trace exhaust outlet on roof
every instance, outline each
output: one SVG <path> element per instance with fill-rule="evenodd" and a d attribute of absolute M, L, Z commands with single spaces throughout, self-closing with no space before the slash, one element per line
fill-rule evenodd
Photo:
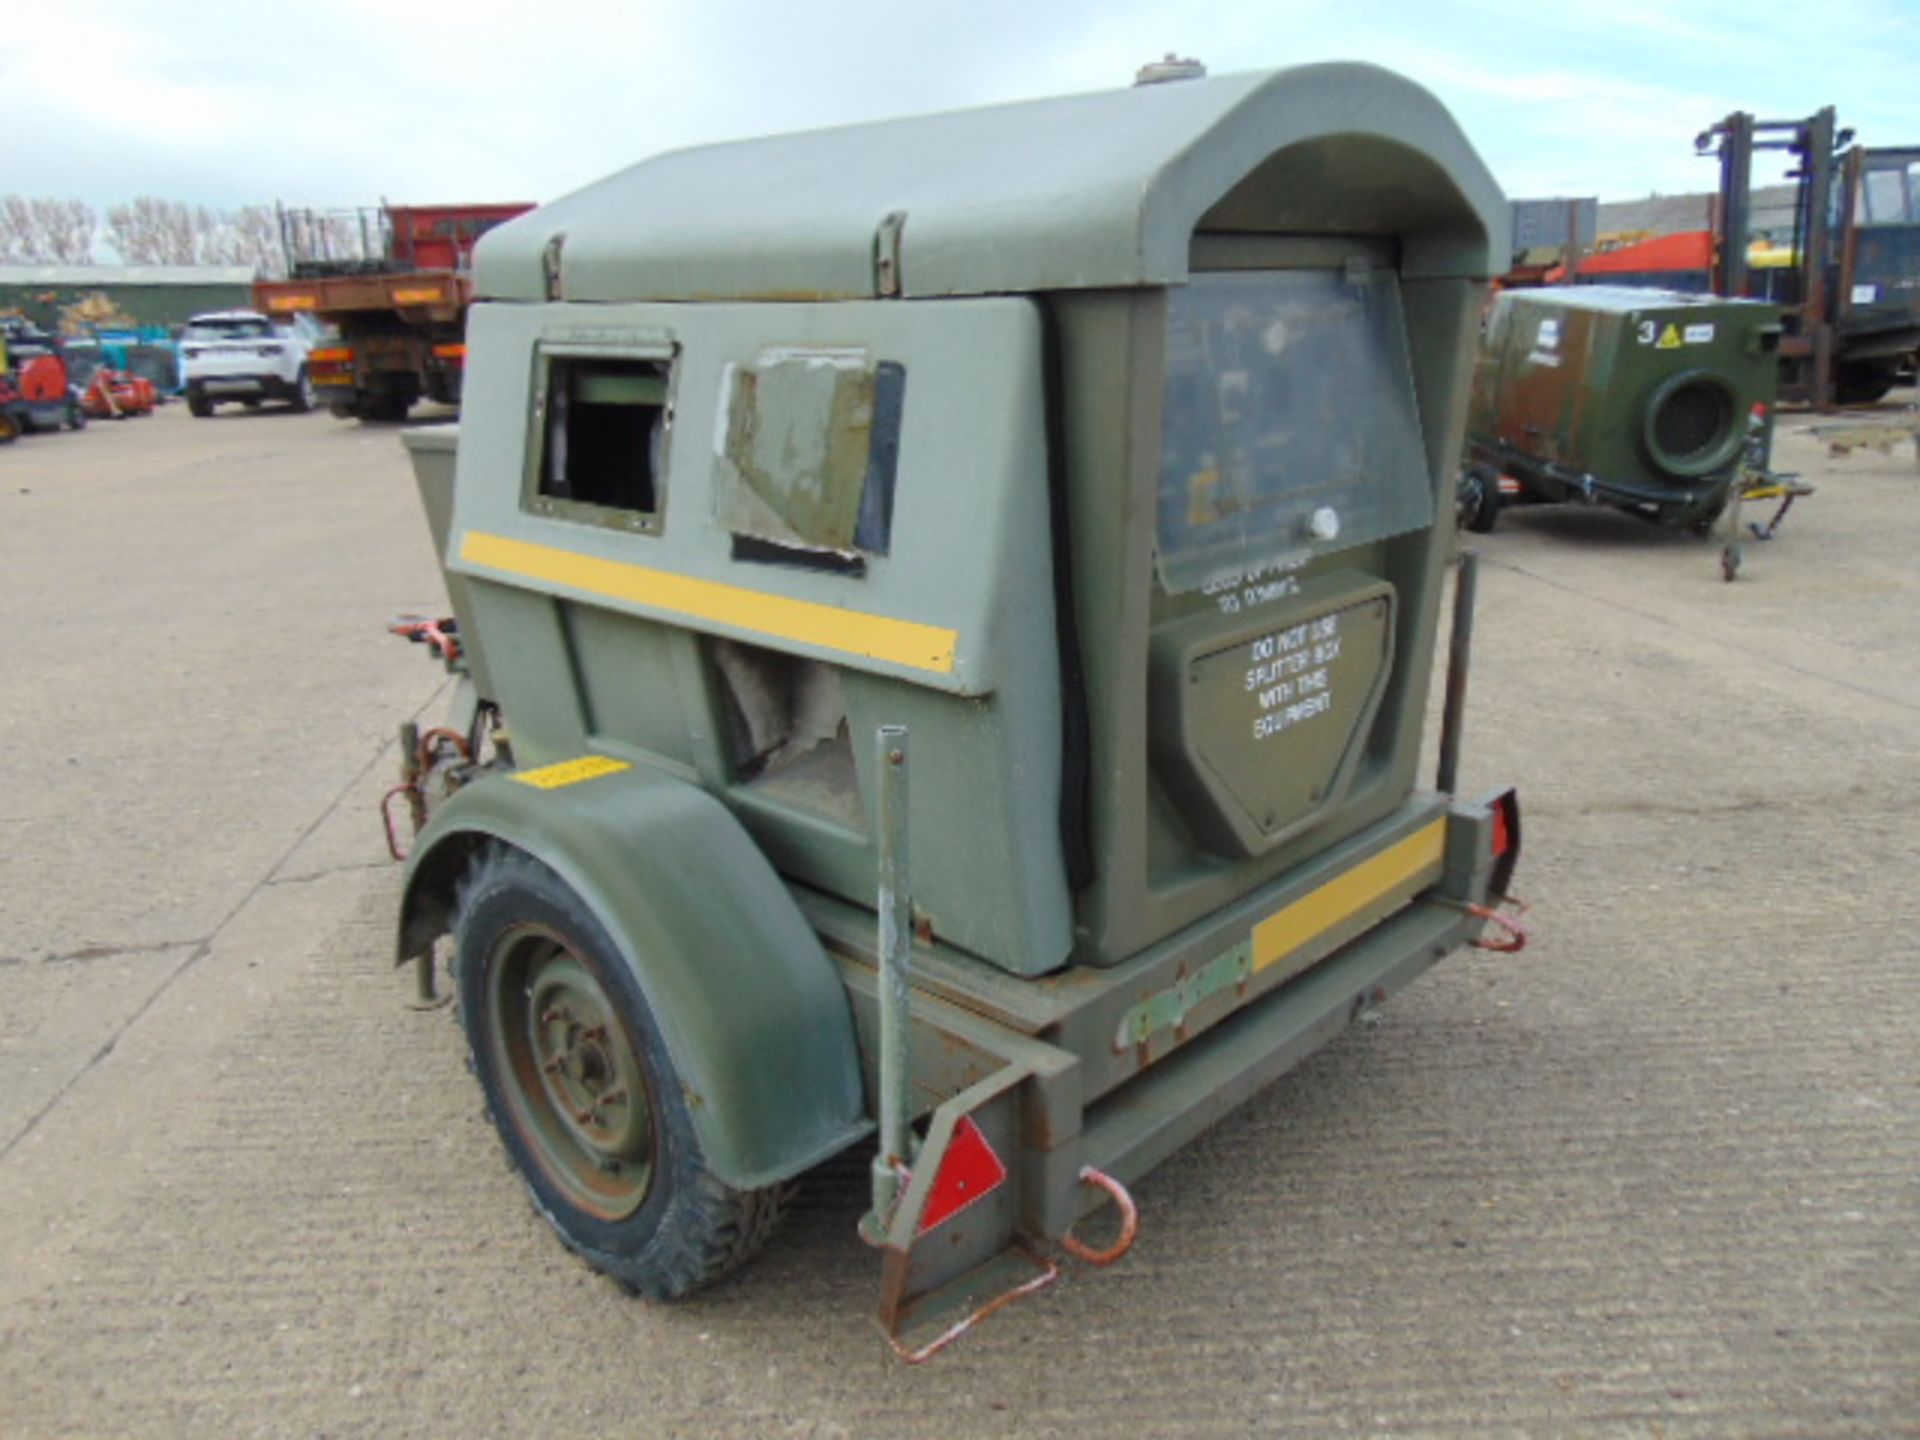
<path fill-rule="evenodd" d="M 1196 59 L 1178 57 L 1172 52 L 1167 52 L 1162 59 L 1143 66 L 1136 73 L 1134 85 L 1141 86 L 1205 77 L 1207 73 L 1205 65 Z"/>

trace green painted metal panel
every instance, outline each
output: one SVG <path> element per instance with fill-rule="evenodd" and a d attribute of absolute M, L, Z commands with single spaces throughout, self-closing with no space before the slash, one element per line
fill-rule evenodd
<path fill-rule="evenodd" d="M 458 423 L 417 427 L 404 433 L 401 438 L 408 451 L 436 557 L 444 557 L 451 531 L 458 435 Z M 463 577 L 443 570 L 448 596 L 459 630 L 463 657 L 480 697 L 491 698 L 495 692 L 471 598 Z"/>
<path fill-rule="evenodd" d="M 915 854 L 933 854 L 917 898 L 941 939 L 1016 974 L 1044 974 L 1069 959 L 1111 966 L 1391 815 L 1413 792 L 1473 324 L 1505 212 L 1483 168 L 1430 95 L 1371 66 L 1312 66 L 687 152 L 642 166 L 495 232 L 481 247 L 496 279 L 470 317 L 469 405 L 448 567 L 467 582 L 491 653 L 519 657 L 497 676 L 519 755 L 530 764 L 591 749 L 652 762 L 722 795 L 786 876 L 862 904 L 875 890 L 864 738 L 880 722 L 910 723 L 922 756 Z M 1212 291 L 1281 289 L 1295 299 L 1235 345 L 1227 371 L 1191 370 L 1200 406 L 1227 405 L 1239 385 L 1274 414 L 1257 435 L 1217 424 L 1173 468 L 1190 493 L 1209 446 L 1261 446 L 1259 504 L 1285 493 L 1284 513 L 1226 544 L 1211 535 L 1196 573 L 1162 573 L 1171 322 L 1189 274 L 1208 271 Z M 644 516 L 559 514 L 526 488 L 545 429 L 543 355 L 648 355 L 669 365 L 653 505 Z M 1263 637 L 1349 614 L 1368 658 L 1341 662 L 1334 710 L 1251 754 L 1225 756 Z M 1072 762 L 1087 782 L 1091 883 L 1070 895 L 1059 803 L 1066 788 L 1047 447 L 1060 465 L 1091 734 Z M 607 726 L 597 667 L 622 663 L 618 624 L 576 624 L 586 610 L 679 630 L 655 719 L 683 715 L 689 743 Z M 735 744 L 743 666 L 774 696 L 833 688 L 846 739 L 770 764 Z M 893 528 L 885 551 L 858 543 L 858 458 L 887 364 L 904 376 Z M 1173 642 L 1201 666 L 1203 703 L 1170 695 L 1154 661 Z M 1056 432 L 1044 422 L 1049 326 L 1059 388 Z M 1361 443 L 1390 409 L 1396 443 L 1377 454 Z M 926 633 L 950 636 L 950 651 L 914 650 Z"/>
<path fill-rule="evenodd" d="M 1155 510 L 1162 478 L 1167 292 L 1150 290 L 1058 296 L 1066 381 L 1068 482 L 1073 503 L 1075 582 L 1093 723 L 1089 760 L 1094 881 L 1077 898 L 1077 961 L 1113 965 L 1312 860 L 1397 811 L 1413 793 L 1441 587 L 1454 544 L 1449 522 L 1468 366 L 1482 286 L 1470 279 L 1401 280 L 1406 339 L 1400 364 L 1410 379 L 1419 424 L 1417 462 L 1380 480 L 1421 492 L 1429 523 L 1383 540 L 1281 536 L 1248 555 L 1244 569 L 1182 594 L 1169 593 L 1157 579 Z M 1251 728 L 1247 680 L 1257 676 L 1254 643 L 1377 596 L 1390 596 L 1382 660 L 1346 675 L 1338 708 L 1261 744 L 1272 768 L 1323 774 L 1338 756 L 1330 803 L 1275 808 L 1271 833 L 1246 805 L 1261 784 L 1252 765 L 1238 764 L 1243 794 L 1210 762 L 1195 726 L 1178 727 L 1178 717 L 1211 710 Z M 1373 257 L 1367 247 L 1266 246 L 1256 260 L 1336 270 Z M 1244 656 L 1249 664 L 1213 666 L 1211 694 L 1192 696 L 1194 666 L 1178 660 L 1223 652 Z M 1349 401 L 1362 416 L 1377 402 L 1369 390 L 1355 390 Z M 1298 410 L 1275 423 L 1311 424 L 1311 411 Z"/>
<path fill-rule="evenodd" d="M 1374 66 L 1341 63 L 1208 78 L 933 115 L 672 152 L 643 162 L 491 232 L 476 249 L 476 286 L 483 297 L 529 301 L 547 298 L 551 245 L 559 243 L 558 294 L 580 301 L 857 298 L 892 292 L 911 297 L 1170 284 L 1187 277 L 1189 241 L 1196 231 L 1405 236 L 1404 274 L 1485 277 L 1493 241 L 1504 245 L 1509 224 L 1501 192 L 1445 108 L 1422 88 Z M 898 256 L 883 284 L 875 250 L 888 251 L 881 232 L 898 230 Z"/>
<path fill-rule="evenodd" d="M 465 534 L 477 532 L 857 617 L 875 616 L 953 633 L 950 666 L 864 654 L 836 645 L 831 622 L 782 637 L 784 647 L 820 660 L 908 679 L 955 693 L 984 695 L 1002 686 L 1011 647 L 998 642 L 1016 618 L 1046 614 L 1046 514 L 1038 323 L 1030 302 L 985 298 L 931 308 L 885 303 L 777 306 L 478 306 L 470 313 L 465 430 L 482 443 L 461 447 L 448 568 L 476 580 L 499 580 L 502 572 L 461 553 Z M 760 363 L 769 347 L 826 357 L 854 349 L 904 368 L 906 400 L 899 443 L 903 475 L 890 547 L 853 573 L 737 555 L 732 461 L 727 453 L 740 370 Z M 530 510 L 522 481 L 540 430 L 530 420 L 534 355 L 550 344 L 605 354 L 673 354 L 669 418 L 662 439 L 661 513 L 648 528 L 593 524 Z M 699 605 L 694 611 L 542 581 L 538 587 L 748 643 L 767 643 L 769 630 L 753 606 Z"/>
<path fill-rule="evenodd" d="M 696 777 L 728 801 L 784 874 L 867 904 L 875 890 L 869 758 L 853 740 L 883 723 L 909 723 L 923 748 L 913 847 L 923 861 L 917 899 L 942 936 L 1019 974 L 1056 969 L 1071 948 L 1071 909 L 1059 840 L 1059 683 L 1053 629 L 1038 322 L 1031 302 L 985 299 L 919 305 L 619 306 L 582 316 L 583 307 L 482 305 L 473 311 L 464 438 L 457 461 L 457 497 L 445 547 L 450 581 L 464 589 L 491 658 L 494 694 L 509 718 L 517 758 L 534 765 L 596 749 Z M 897 439 L 899 476 L 885 554 L 863 554 L 857 575 L 742 557 L 738 477 L 728 455 L 743 369 L 821 356 L 824 370 L 853 352 L 900 369 L 905 385 Z M 524 490 L 537 347 L 673 355 L 659 517 L 645 532 L 530 510 Z M 716 676 L 719 641 L 831 669 L 845 710 L 848 758 L 836 777 L 814 763 L 752 777 L 725 753 L 728 697 Z M 696 615 L 617 593 L 512 573 L 462 557 L 463 537 L 472 531 L 619 568 L 614 573 L 727 588 L 726 609 Z M 952 669 L 927 669 L 834 647 L 840 619 L 865 615 L 952 631 Z M 771 633 L 765 606 L 800 602 L 823 627 L 813 639 Z"/>
<path fill-rule="evenodd" d="M 485 778 L 460 791 L 437 812 L 409 858 L 401 925 L 402 958 L 428 940 L 459 870 L 451 863 L 479 836 L 520 847 L 554 869 L 586 902 L 620 946 L 661 1026 L 711 1169 L 740 1189 L 762 1186 L 797 1174 L 868 1133 L 852 1014 L 835 968 L 756 843 L 720 803 L 705 791 L 642 766 L 553 789 L 540 789 L 504 776 Z"/>

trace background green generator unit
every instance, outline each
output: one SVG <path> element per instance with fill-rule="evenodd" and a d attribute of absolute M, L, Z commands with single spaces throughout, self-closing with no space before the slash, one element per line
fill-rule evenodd
<path fill-rule="evenodd" d="M 1760 431 L 1766 432 L 1777 385 L 1780 318 L 1775 305 L 1624 287 L 1558 287 L 1502 292 L 1491 307 L 1474 379 L 1460 508 L 1469 529 L 1492 530 L 1501 503 L 1585 502 L 1609 505 L 1670 525 L 1708 528 L 1724 506 L 1742 465 L 1760 406 Z"/>

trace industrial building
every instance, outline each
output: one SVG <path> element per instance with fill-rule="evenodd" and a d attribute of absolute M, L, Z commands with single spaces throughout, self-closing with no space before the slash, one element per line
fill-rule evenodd
<path fill-rule="evenodd" d="M 119 328 L 177 327 L 195 313 L 226 308 L 248 308 L 254 271 L 248 266 L 12 266 L 0 266 L 0 314 L 18 312 L 45 329 L 72 332 L 75 321 Z"/>

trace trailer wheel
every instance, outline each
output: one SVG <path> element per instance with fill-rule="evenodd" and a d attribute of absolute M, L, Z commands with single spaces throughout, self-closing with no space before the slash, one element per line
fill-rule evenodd
<path fill-rule="evenodd" d="M 363 396 L 356 409 L 357 416 L 364 422 L 391 423 L 405 421 L 410 407 L 410 402 L 403 398 L 387 394 Z"/>
<path fill-rule="evenodd" d="M 1498 476 L 1486 468 L 1472 464 L 1462 471 L 1456 497 L 1458 525 L 1471 533 L 1484 534 L 1492 532 L 1497 524 L 1500 506 Z"/>
<path fill-rule="evenodd" d="M 710 1173 L 696 1137 L 683 1088 L 656 1021 L 629 968 L 595 916 L 555 872 L 523 852 L 494 845 L 481 853 L 462 884 L 454 930 L 462 1020 L 491 1117 L 533 1201 L 570 1249 L 626 1287 L 658 1300 L 673 1299 L 718 1280 L 756 1254 L 776 1226 L 789 1186 L 739 1191 Z"/>
<path fill-rule="evenodd" d="M 296 413 L 308 413 L 314 406 L 314 391 L 306 368 L 303 364 L 299 371 L 293 393 L 290 398 L 291 409 Z"/>

